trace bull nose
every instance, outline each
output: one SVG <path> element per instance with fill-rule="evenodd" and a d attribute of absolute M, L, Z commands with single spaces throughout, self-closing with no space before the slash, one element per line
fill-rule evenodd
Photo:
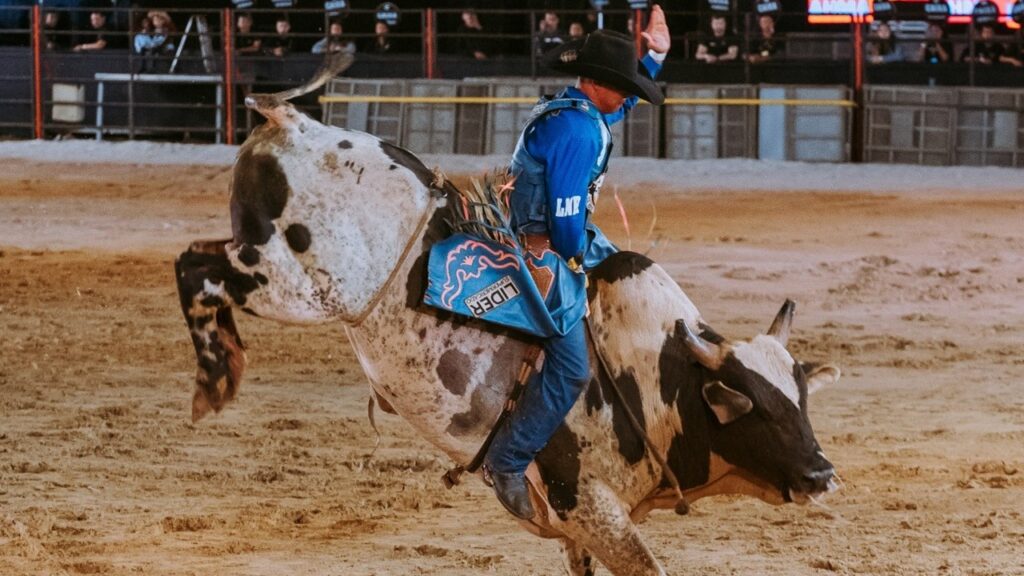
<path fill-rule="evenodd" d="M 803 483 L 808 492 L 819 492 L 829 490 L 831 482 L 835 476 L 835 472 L 834 467 L 830 467 L 818 470 L 808 472 L 803 475 Z"/>
<path fill-rule="evenodd" d="M 804 475 L 805 480 L 807 480 L 813 483 L 825 483 L 833 477 L 835 472 L 833 467 L 829 467 L 829 468 L 821 470 L 809 472 Z"/>

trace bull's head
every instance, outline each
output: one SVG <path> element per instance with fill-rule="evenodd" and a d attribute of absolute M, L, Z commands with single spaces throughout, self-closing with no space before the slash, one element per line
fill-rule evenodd
<path fill-rule="evenodd" d="M 795 305 L 787 299 L 767 333 L 746 341 L 728 341 L 709 331 L 701 335 L 694 333 L 682 320 L 677 323 L 676 335 L 682 339 L 695 360 L 707 370 L 702 370 L 701 395 L 709 421 L 710 450 L 737 474 L 765 489 L 759 496 L 771 500 L 805 502 L 810 498 L 837 489 L 834 466 L 827 460 L 814 436 L 807 414 L 807 394 L 838 380 L 840 372 L 835 366 L 827 365 L 808 370 L 793 359 L 786 348 Z"/>

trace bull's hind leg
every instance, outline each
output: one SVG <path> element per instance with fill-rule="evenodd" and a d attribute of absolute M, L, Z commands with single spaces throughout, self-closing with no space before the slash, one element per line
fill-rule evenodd
<path fill-rule="evenodd" d="M 193 397 L 192 416 L 194 422 L 211 411 L 220 411 L 236 394 L 246 362 L 244 347 L 237 331 L 232 313 L 232 306 L 245 304 L 247 295 L 260 287 L 257 279 L 234 268 L 227 257 L 227 246 L 231 240 L 195 242 L 175 262 L 176 278 L 182 309 L 190 331 L 197 358 L 196 390 Z"/>

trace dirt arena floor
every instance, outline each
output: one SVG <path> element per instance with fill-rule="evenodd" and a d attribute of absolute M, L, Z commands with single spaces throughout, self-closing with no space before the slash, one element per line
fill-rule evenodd
<path fill-rule="evenodd" d="M 398 418 L 377 414 L 384 438 L 371 460 L 374 437 L 366 416 L 367 386 L 340 327 L 294 328 L 242 316 L 239 329 L 249 348 L 250 367 L 238 402 L 221 415 L 193 425 L 189 420 L 194 358 L 174 288 L 172 260 L 192 239 L 227 237 L 227 167 L 73 165 L 4 159 L 0 179 L 0 575 L 383 575 L 560 574 L 558 543 L 536 539 L 517 528 L 479 481 L 446 491 L 438 479 L 450 463 Z M 670 574 L 807 576 L 832 574 L 1009 576 L 1024 574 L 1024 197 L 1021 190 L 958 192 L 936 190 L 894 193 L 673 191 L 639 186 L 618 191 L 632 215 L 633 249 L 649 249 L 648 229 L 656 209 L 652 255 L 677 278 L 711 324 L 726 336 L 747 337 L 765 329 L 786 296 L 799 302 L 791 349 L 798 358 L 839 363 L 845 374 L 838 385 L 811 398 L 812 423 L 846 487 L 826 500 L 829 508 L 766 505 L 745 497 L 699 500 L 688 518 L 656 512 L 641 529 Z M 616 240 L 627 243 L 611 202 L 604 201 L 599 220 Z"/>

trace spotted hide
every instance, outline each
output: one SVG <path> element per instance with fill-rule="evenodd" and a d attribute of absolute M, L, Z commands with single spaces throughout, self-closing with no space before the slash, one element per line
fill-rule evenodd
<path fill-rule="evenodd" d="M 423 307 L 422 303 L 429 246 L 449 233 L 444 218 L 449 198 L 458 191 L 439 181 L 415 156 L 369 135 L 319 124 L 278 99 L 255 99 L 255 108 L 269 120 L 244 143 L 235 166 L 231 194 L 232 239 L 193 245 L 176 263 L 179 294 L 198 359 L 193 418 L 221 409 L 236 395 L 246 358 L 231 315 L 233 308 L 282 322 L 342 322 L 373 391 L 436 447 L 458 462 L 469 462 L 497 417 L 531 341 L 527 338 Z M 537 535 L 561 539 L 569 574 L 590 574 L 598 561 L 616 575 L 664 573 L 633 524 L 653 509 L 676 503 L 656 454 L 665 461 L 690 500 L 712 494 L 750 494 L 772 502 L 803 501 L 833 488 L 833 470 L 815 440 L 807 416 L 807 390 L 838 378 L 838 370 L 827 365 L 807 374 L 785 349 L 793 309 L 787 302 L 767 333 L 745 341 L 725 339 L 706 326 L 695 306 L 663 270 L 644 256 L 621 252 L 591 273 L 590 293 L 594 339 L 590 366 L 600 366 L 597 351 L 610 369 L 596 370 L 587 390 L 529 470 L 538 516 L 522 525 Z M 649 447 L 629 421 L 630 410 L 651 440 Z"/>

